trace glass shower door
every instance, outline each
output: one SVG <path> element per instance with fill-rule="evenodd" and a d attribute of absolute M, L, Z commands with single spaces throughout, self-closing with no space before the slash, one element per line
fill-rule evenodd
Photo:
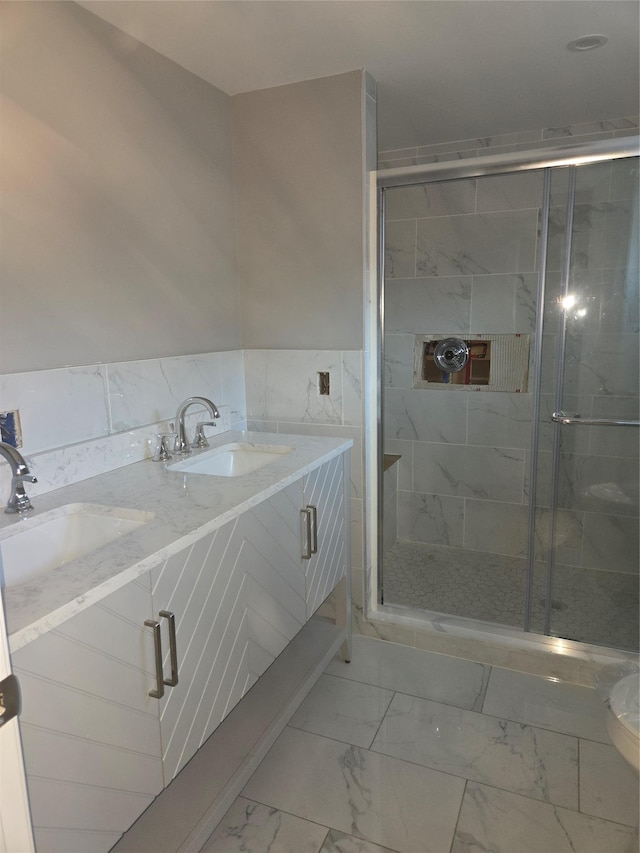
<path fill-rule="evenodd" d="M 537 463 L 535 567 L 531 592 L 531 630 L 563 638 L 624 649 L 638 649 L 639 481 L 639 393 L 638 158 L 627 158 L 604 163 L 555 170 L 552 176 L 541 380 L 539 441 Z"/>
<path fill-rule="evenodd" d="M 531 451 L 532 371 L 528 368 L 537 315 L 538 228 L 543 197 L 543 171 L 521 172 L 387 188 L 383 198 L 385 264 L 380 325 L 382 348 L 382 429 L 386 465 L 379 502 L 382 509 L 379 578 L 383 575 L 380 603 L 488 622 L 520 630 L 523 626 L 528 524 L 525 477 Z"/>

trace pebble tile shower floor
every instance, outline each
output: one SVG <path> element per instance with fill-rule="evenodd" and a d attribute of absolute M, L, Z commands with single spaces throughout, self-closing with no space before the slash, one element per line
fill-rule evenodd
<path fill-rule="evenodd" d="M 384 603 L 404 606 L 492 622 L 521 628 L 524 623 L 525 559 L 465 550 L 451 547 L 397 541 L 384 555 Z M 560 565 L 556 567 L 552 603 L 552 634 L 563 638 L 638 652 L 639 622 L 638 576 L 619 572 L 590 570 Z M 543 633 L 546 577 L 545 567 L 541 563 L 534 573 L 532 627 L 537 632 Z"/>
<path fill-rule="evenodd" d="M 637 853 L 638 777 L 612 747 L 605 727 L 605 707 L 592 689 L 357 635 L 351 665 L 335 658 L 316 684 L 203 848 L 202 853 L 485 853 Z"/>

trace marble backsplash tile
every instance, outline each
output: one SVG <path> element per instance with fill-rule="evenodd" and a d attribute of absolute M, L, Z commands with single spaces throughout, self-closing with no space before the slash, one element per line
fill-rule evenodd
<path fill-rule="evenodd" d="M 37 495 L 149 457 L 154 453 L 156 433 L 167 430 L 181 401 L 194 395 L 210 397 L 218 406 L 221 416 L 215 428 L 207 428 L 208 435 L 245 424 L 246 414 L 242 351 L 147 360 L 143 361 L 8 374 L 0 377 L 0 408 L 20 410 L 23 439 L 22 451 L 39 481 L 28 488 L 31 495 Z M 0 464 L 0 491 L 8 493 L 10 477 L 9 465 Z M 203 413 L 192 412 L 187 415 L 187 425 L 190 431 Z"/>
<path fill-rule="evenodd" d="M 349 425 L 362 426 L 362 360 L 360 351 L 274 350 L 247 350 L 244 355 L 248 419 L 343 426 Z M 328 372 L 330 376 L 330 394 L 319 395 L 318 372 Z"/>
<path fill-rule="evenodd" d="M 343 425 L 363 426 L 363 386 L 364 372 L 362 351 L 345 351 L 341 353 L 342 361 L 343 411 Z"/>
<path fill-rule="evenodd" d="M 61 446 L 98 438 L 109 435 L 109 402 L 107 388 L 106 365 L 90 365 L 92 366 L 0 375 L 0 410 L 19 409 L 25 450 L 31 454 Z"/>
<path fill-rule="evenodd" d="M 355 440 L 351 455 L 351 545 L 352 567 L 362 569 L 365 563 L 364 506 L 365 494 L 362 440 L 362 351 L 235 351 L 192 355 L 88 367 L 17 374 L 0 377 L 0 406 L 21 410 L 24 442 L 23 452 L 39 481 L 28 488 L 31 497 L 149 458 L 154 452 L 156 435 L 174 421 L 177 405 L 189 396 L 207 396 L 217 404 L 221 415 L 216 428 L 206 428 L 207 435 L 235 428 L 345 436 Z M 317 396 L 317 371 L 330 371 L 332 393 L 326 398 Z M 10 468 L 2 461 L 0 465 L 0 494 L 9 494 Z M 190 435 L 203 413 L 195 408 L 187 414 L 186 423 Z"/>
<path fill-rule="evenodd" d="M 232 422 L 245 421 L 245 396 L 242 351 L 231 352 L 203 354 L 119 363 L 107 366 L 109 394 L 111 413 L 111 432 L 117 432 L 168 419 L 173 420 L 179 403 L 191 396 L 202 396 L 210 399 L 217 405 L 227 405 Z"/>

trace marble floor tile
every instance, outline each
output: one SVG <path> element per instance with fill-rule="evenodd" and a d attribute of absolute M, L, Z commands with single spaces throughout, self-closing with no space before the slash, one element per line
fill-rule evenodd
<path fill-rule="evenodd" d="M 389 848 L 384 847 L 332 830 L 330 830 L 324 845 L 321 849 L 320 853 L 395 853 Z"/>
<path fill-rule="evenodd" d="M 290 726 L 320 735 L 367 748 L 371 745 L 383 717 L 393 697 L 393 691 L 325 674 L 319 679 L 290 721 Z"/>
<path fill-rule="evenodd" d="M 637 838 L 633 829 L 507 792 L 470 782 L 466 790 L 451 853 L 562 853 L 633 853 L 637 848 Z"/>
<path fill-rule="evenodd" d="M 271 853 L 319 853 L 327 834 L 327 828 L 240 797 L 234 803 L 200 852 L 203 853 Z"/>
<path fill-rule="evenodd" d="M 606 728 L 606 706 L 592 688 L 563 683 L 538 676 L 493 667 L 491 673 L 483 707 L 483 713 L 567 734 L 611 744 Z"/>
<path fill-rule="evenodd" d="M 582 740 L 579 742 L 580 756 L 580 811 L 598 817 L 636 827 L 639 820 L 640 800 L 638 775 L 625 761 L 614 746 Z"/>
<path fill-rule="evenodd" d="M 326 670 L 330 674 L 349 679 L 459 707 L 474 710 L 481 709 L 490 669 L 481 664 L 439 654 L 364 637 L 355 636 L 351 663 L 347 664 L 335 659 Z"/>
<path fill-rule="evenodd" d="M 403 853 L 441 853 L 450 849 L 464 788 L 464 780 L 407 762 L 287 727 L 243 790 L 243 796 L 342 832 Z"/>
<path fill-rule="evenodd" d="M 570 808 L 578 809 L 578 746 L 576 738 L 397 693 L 372 745 L 372 750 L 402 759 L 419 763 L 434 769 Z"/>

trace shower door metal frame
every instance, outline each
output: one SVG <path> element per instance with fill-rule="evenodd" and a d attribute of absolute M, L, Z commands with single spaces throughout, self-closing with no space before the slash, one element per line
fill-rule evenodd
<path fill-rule="evenodd" d="M 378 337 L 376 359 L 378 367 L 377 386 L 377 510 L 377 542 L 372 544 L 371 553 L 376 555 L 377 607 L 383 607 L 382 537 L 384 504 L 383 495 L 384 452 L 383 413 L 384 384 L 381 374 L 384 362 L 385 191 L 389 189 L 473 178 L 540 171 L 544 174 L 542 231 L 538 255 L 538 274 L 537 303 L 539 307 L 534 338 L 534 368 L 532 426 L 532 446 L 530 466 L 530 487 L 528 515 L 527 568 L 524 603 L 525 615 L 522 631 L 531 633 L 531 604 L 535 550 L 535 530 L 538 439 L 540 404 L 540 381 L 543 325 L 540 307 L 544 305 L 546 289 L 546 253 L 547 247 L 551 173 L 556 168 L 569 167 L 573 176 L 577 166 L 640 156 L 640 135 L 617 139 L 545 148 L 510 154 L 489 155 L 482 157 L 382 170 L 376 173 L 377 195 L 377 285 L 376 300 Z M 547 569 L 547 603 L 545 617 L 545 637 L 550 635 L 550 588 L 552 571 Z M 570 256 L 570 230 L 565 247 L 563 281 L 566 277 Z M 560 416 L 565 413 L 555 411 L 553 417 L 557 429 L 563 421 Z M 549 551 L 554 547 L 551 535 Z"/>

